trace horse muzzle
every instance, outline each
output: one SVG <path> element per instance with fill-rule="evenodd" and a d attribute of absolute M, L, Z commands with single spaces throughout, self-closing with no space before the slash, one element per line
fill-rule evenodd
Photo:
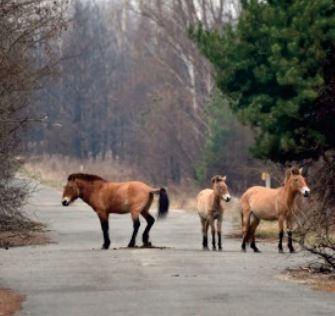
<path fill-rule="evenodd" d="M 70 203 L 69 200 L 65 199 L 62 200 L 62 205 L 65 206 L 69 206 Z"/>
<path fill-rule="evenodd" d="M 303 195 L 305 197 L 309 197 L 310 196 L 310 192 L 309 191 L 305 191 Z"/>
<path fill-rule="evenodd" d="M 308 187 L 304 187 L 303 189 L 302 187 L 301 193 L 302 193 L 304 197 L 309 197 L 310 195 L 310 189 Z"/>
<path fill-rule="evenodd" d="M 223 199 L 225 202 L 229 202 L 231 200 L 231 196 L 229 195 L 225 195 L 224 194 Z"/>

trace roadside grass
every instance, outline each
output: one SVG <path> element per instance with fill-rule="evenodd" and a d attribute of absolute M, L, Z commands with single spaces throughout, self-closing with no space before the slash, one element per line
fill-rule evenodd
<path fill-rule="evenodd" d="M 308 285 L 314 290 L 329 292 L 335 292 L 335 274 L 330 272 L 326 273 L 321 273 L 314 270 L 307 266 L 302 266 L 304 267 L 288 268 L 276 277 L 285 281 L 289 281 L 301 284 Z"/>
<path fill-rule="evenodd" d="M 139 180 L 153 185 L 141 175 L 134 171 L 132 168 L 112 159 L 108 159 L 103 161 L 98 159 L 81 160 L 57 155 L 41 155 L 26 159 L 20 170 L 21 174 L 43 184 L 58 190 L 62 190 L 67 178 L 69 174 L 76 172 L 80 172 L 96 174 L 112 181 L 118 181 Z M 171 208 L 177 209 L 181 209 L 194 212 L 196 211 L 196 198 L 197 194 L 200 190 L 199 186 L 191 179 L 184 179 L 180 185 L 170 184 L 167 186 Z M 155 204 L 153 204 L 152 208 L 156 208 Z"/>
<path fill-rule="evenodd" d="M 23 165 L 19 171 L 23 176 L 27 177 L 45 185 L 53 188 L 59 190 L 62 188 L 62 180 L 52 178 L 35 169 L 29 165 Z"/>
<path fill-rule="evenodd" d="M 61 190 L 69 174 L 79 172 L 95 174 L 99 175 L 108 179 L 113 179 L 113 181 L 125 181 L 131 179 L 138 178 L 135 172 L 132 168 L 112 159 L 108 159 L 103 161 L 99 159 L 93 160 L 95 159 L 81 160 L 59 155 L 47 155 L 34 156 L 26 159 L 20 171 L 24 175 L 41 183 L 59 190 Z"/>

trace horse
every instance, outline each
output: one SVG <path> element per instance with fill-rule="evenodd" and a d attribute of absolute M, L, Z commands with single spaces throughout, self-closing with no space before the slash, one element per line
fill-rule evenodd
<path fill-rule="evenodd" d="M 164 188 L 154 188 L 140 181 L 116 182 L 110 182 L 96 175 L 80 173 L 73 173 L 68 176 L 66 185 L 65 185 L 62 197 L 62 206 L 68 206 L 74 201 L 79 198 L 93 208 L 99 218 L 103 235 L 103 241 L 102 249 L 108 249 L 110 245 L 109 230 L 109 213 L 123 214 L 130 213 L 133 223 L 133 232 L 128 247 L 136 247 L 136 238 L 140 225 L 139 215 L 142 215 L 146 221 L 147 225 L 143 233 L 143 247 L 151 247 L 151 243 L 149 240 L 149 232 L 155 221 L 154 217 L 150 215 L 149 210 L 153 200 L 154 194 L 159 194 L 158 217 L 163 218 L 167 216 L 169 205 L 169 201 L 167 193 Z"/>
<path fill-rule="evenodd" d="M 255 243 L 255 232 L 261 220 L 278 220 L 279 232 L 279 239 L 278 248 L 279 252 L 283 252 L 283 248 L 282 244 L 284 233 L 284 220 L 286 223 L 288 238 L 288 248 L 291 253 L 295 252 L 292 241 L 292 232 L 294 221 L 295 199 L 300 194 L 305 198 L 310 195 L 310 190 L 306 183 L 305 179 L 302 175 L 302 169 L 294 168 L 289 168 L 286 172 L 283 185 L 275 189 L 258 186 L 254 186 L 248 189 L 242 196 L 240 200 L 241 210 L 241 217 L 243 238 L 241 247 L 243 251 L 246 251 L 246 244 L 251 239 L 250 247 L 256 252 L 260 252 Z"/>
<path fill-rule="evenodd" d="M 211 228 L 212 240 L 212 244 L 213 250 L 216 250 L 216 244 L 215 235 L 217 231 L 218 243 L 218 249 L 222 251 L 221 232 L 224 209 L 222 201 L 229 202 L 231 198 L 231 196 L 228 191 L 228 188 L 225 182 L 226 180 L 226 176 L 215 175 L 211 180 L 212 189 L 205 189 L 199 192 L 197 196 L 197 202 L 198 212 L 200 219 L 202 227 L 202 232 L 203 238 L 202 245 L 204 250 L 208 249 L 208 240 L 207 236 L 209 225 Z M 216 222 L 216 230 L 215 227 L 215 220 Z"/>

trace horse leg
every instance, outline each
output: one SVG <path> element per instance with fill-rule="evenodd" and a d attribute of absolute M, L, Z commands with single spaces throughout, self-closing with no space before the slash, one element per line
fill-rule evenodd
<path fill-rule="evenodd" d="M 109 230 L 108 214 L 106 215 L 99 214 L 98 216 L 100 221 L 102 232 L 103 232 L 103 236 L 104 242 L 102 246 L 102 249 L 108 249 L 110 245 Z"/>
<path fill-rule="evenodd" d="M 210 219 L 209 224 L 211 228 L 212 242 L 212 249 L 215 250 L 216 250 L 216 244 L 215 229 L 214 219 Z"/>
<path fill-rule="evenodd" d="M 250 227 L 250 232 L 251 242 L 250 247 L 257 253 L 261 251 L 257 248 L 255 241 L 255 232 L 260 222 L 260 219 L 254 215 L 252 215 L 253 221 L 252 219 L 252 223 Z"/>
<path fill-rule="evenodd" d="M 241 219 L 242 217 L 242 228 L 243 238 L 241 247 L 244 252 L 246 251 L 246 243 L 248 242 L 249 232 L 249 219 L 250 213 L 248 209 L 244 210 L 242 210 Z"/>
<path fill-rule="evenodd" d="M 146 247 L 151 247 L 151 244 L 149 240 L 149 232 L 155 221 L 154 217 L 150 215 L 149 210 L 153 200 L 153 194 L 151 193 L 150 192 L 149 196 L 147 204 L 146 204 L 141 213 L 141 214 L 145 219 L 147 221 L 147 225 L 143 233 L 142 239 L 143 241 L 143 246 Z"/>
<path fill-rule="evenodd" d="M 133 227 L 133 231 L 131 239 L 128 245 L 129 248 L 135 247 L 136 243 L 136 238 L 140 225 L 139 214 L 137 212 L 135 213 L 132 212 Z"/>
<path fill-rule="evenodd" d="M 293 227 L 292 218 L 287 218 L 287 228 L 288 242 L 288 246 L 290 253 L 294 253 L 295 251 L 294 246 L 293 248 L 292 231 Z"/>
<path fill-rule="evenodd" d="M 281 254 L 283 252 L 283 248 L 282 243 L 284 234 L 283 229 L 283 218 L 281 215 L 278 220 L 279 230 L 279 238 L 278 249 Z"/>
<path fill-rule="evenodd" d="M 151 243 L 149 240 L 149 232 L 151 228 L 155 221 L 154 217 L 150 215 L 147 211 L 143 212 L 142 210 L 142 215 L 145 219 L 147 221 L 147 225 L 143 233 L 143 237 L 142 238 L 143 242 L 143 246 L 146 247 L 151 247 Z"/>
<path fill-rule="evenodd" d="M 222 229 L 222 216 L 220 216 L 217 220 L 216 225 L 217 229 L 218 245 L 218 249 L 221 250 L 222 250 L 222 235 L 221 231 Z"/>
<path fill-rule="evenodd" d="M 207 238 L 208 232 L 208 221 L 206 219 L 202 218 L 201 217 L 202 233 L 203 238 L 202 243 L 202 245 L 204 250 L 208 250 L 208 236 Z"/>

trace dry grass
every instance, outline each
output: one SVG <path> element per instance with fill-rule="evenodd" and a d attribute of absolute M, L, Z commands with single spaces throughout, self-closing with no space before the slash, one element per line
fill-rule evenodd
<path fill-rule="evenodd" d="M 196 197 L 200 189 L 192 180 L 184 180 L 182 184 L 177 185 L 175 184 L 171 184 L 168 186 L 168 190 L 171 206 L 173 208 L 177 209 L 181 209 L 192 212 L 196 212 L 196 208 L 197 206 L 196 201 Z"/>
<path fill-rule="evenodd" d="M 331 292 L 335 292 L 335 273 L 324 273 L 314 272 L 310 269 L 306 267 L 300 267 L 293 269 L 288 269 L 278 277 L 281 279 L 292 281 L 303 284 L 306 284 L 312 287 L 312 289 L 317 290 Z"/>
<path fill-rule="evenodd" d="M 27 176 L 34 179 L 39 182 L 57 189 L 61 190 L 66 181 L 68 174 L 76 172 L 82 172 L 96 174 L 112 181 L 124 181 L 136 179 L 150 184 L 150 182 L 132 168 L 117 161 L 111 159 L 105 160 L 80 160 L 58 155 L 42 155 L 26 159 L 21 172 Z M 196 211 L 196 196 L 200 189 L 191 179 L 185 179 L 180 185 L 172 184 L 167 185 L 172 208 L 182 209 Z"/>
<path fill-rule="evenodd" d="M 278 222 L 276 221 L 261 221 L 261 222 L 258 227 L 256 233 L 256 238 L 270 240 L 278 239 L 279 230 L 278 227 Z"/>
<path fill-rule="evenodd" d="M 59 155 L 43 155 L 32 157 L 26 160 L 21 171 L 21 172 L 30 177 L 49 186 L 59 189 L 64 185 L 69 174 L 77 172 L 96 174 L 108 179 L 115 181 L 124 181 L 141 177 L 131 168 L 121 163 L 111 159 L 102 161 L 98 159 L 80 160 L 68 157 L 64 157 Z"/>
<path fill-rule="evenodd" d="M 9 232 L 0 232 L 0 248 L 9 249 L 7 248 L 34 245 L 42 245 L 46 244 L 50 242 L 50 237 L 44 231 L 34 232 L 23 232 L 25 233 L 18 231 L 11 231 Z"/>

